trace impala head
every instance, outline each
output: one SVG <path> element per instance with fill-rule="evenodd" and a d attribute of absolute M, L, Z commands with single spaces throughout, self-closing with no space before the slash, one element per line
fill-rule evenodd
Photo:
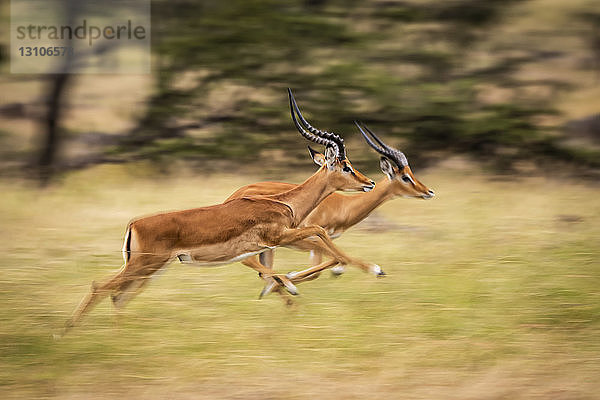
<path fill-rule="evenodd" d="M 429 199 L 434 196 L 434 192 L 418 181 L 412 172 L 409 166 L 405 155 L 400 151 L 387 145 L 365 126 L 356 121 L 354 122 L 369 145 L 381 155 L 380 166 L 382 170 L 393 183 L 394 192 L 396 196 L 412 197 L 425 199 Z"/>
<path fill-rule="evenodd" d="M 322 144 L 326 146 L 325 154 L 320 153 L 309 147 L 310 154 L 315 163 L 320 166 L 325 173 L 330 184 L 338 190 L 347 191 L 369 191 L 374 188 L 375 182 L 368 178 L 358 171 L 354 169 L 350 162 L 347 158 L 343 139 L 337 134 L 319 130 L 310 125 L 302 115 L 297 105 L 294 97 L 290 89 L 288 89 L 292 120 L 300 133 L 307 139 L 315 143 Z"/>

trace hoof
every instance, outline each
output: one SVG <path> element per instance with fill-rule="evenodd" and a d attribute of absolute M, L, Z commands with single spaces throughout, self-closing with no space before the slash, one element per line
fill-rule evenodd
<path fill-rule="evenodd" d="M 375 264 L 371 266 L 370 271 L 372 273 L 376 276 L 379 277 L 385 276 L 386 275 L 384 271 L 381 268 L 381 267 Z"/>
<path fill-rule="evenodd" d="M 262 299 L 262 297 L 270 293 L 276 285 L 276 282 L 274 281 L 269 281 L 271 282 L 267 283 L 259 295 L 259 299 Z"/>
<path fill-rule="evenodd" d="M 299 272 L 293 271 L 288 273 L 287 272 L 286 277 L 291 280 L 292 279 L 293 279 L 298 276 Z"/>
<path fill-rule="evenodd" d="M 343 266 L 336 266 L 330 269 L 330 270 L 333 277 L 338 277 L 344 273 L 345 271 L 345 267 Z"/>
<path fill-rule="evenodd" d="M 284 283 L 284 285 L 287 291 L 292 295 L 298 295 L 298 291 L 295 285 L 293 284 L 288 280 L 287 279 Z"/>
<path fill-rule="evenodd" d="M 280 285 L 284 286 L 289 293 L 293 295 L 298 295 L 298 291 L 295 285 L 289 280 L 298 273 L 292 272 L 285 275 L 286 279 L 281 279 L 281 277 L 277 276 L 273 276 L 272 278 Z"/>

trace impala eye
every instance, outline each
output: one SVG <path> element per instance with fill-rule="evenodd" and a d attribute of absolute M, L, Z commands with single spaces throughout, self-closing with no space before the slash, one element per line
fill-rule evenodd
<path fill-rule="evenodd" d="M 351 168 L 347 165 L 346 164 L 343 168 L 343 172 L 349 173 L 350 171 L 351 173 Z"/>
<path fill-rule="evenodd" d="M 407 183 L 412 183 L 412 182 L 411 178 L 407 175 L 403 175 L 402 178 L 402 180 L 403 182 L 409 184 Z"/>

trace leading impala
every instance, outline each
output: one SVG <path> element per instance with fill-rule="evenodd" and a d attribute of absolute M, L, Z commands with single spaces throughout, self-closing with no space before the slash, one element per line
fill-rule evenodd
<path fill-rule="evenodd" d="M 408 164 L 406 156 L 398 150 L 387 145 L 365 126 L 354 122 L 369 145 L 381 155 L 380 164 L 381 169 L 387 177 L 377 183 L 375 189 L 369 192 L 350 196 L 334 193 L 321 202 L 307 217 L 302 224 L 307 226 L 316 225 L 323 227 L 328 233 L 332 239 L 339 237 L 348 229 L 363 220 L 376 208 L 388 200 L 398 197 L 429 199 L 434 196 L 434 192 L 421 183 L 414 175 Z M 280 182 L 260 182 L 242 187 L 232 194 L 226 201 L 236 198 L 257 195 L 268 195 L 289 190 L 298 185 Z M 305 251 L 310 251 L 312 265 L 322 264 L 322 255 L 334 256 L 320 241 L 311 238 L 307 238 L 286 246 Z M 351 258 L 350 264 L 357 265 L 366 272 L 370 271 L 379 276 L 385 275 L 378 265 Z M 269 250 L 260 254 L 260 262 L 271 269 L 273 265 L 274 250 Z M 316 278 L 321 268 L 317 268 L 313 274 L 308 273 L 311 269 L 303 271 L 306 280 Z M 336 267 L 334 272 L 338 274 L 343 272 L 343 265 Z"/>
<path fill-rule="evenodd" d="M 270 249 L 312 237 L 318 237 L 339 263 L 346 264 L 348 259 L 332 242 L 324 229 L 315 225 L 299 227 L 300 223 L 325 197 L 338 190 L 355 191 L 371 191 L 375 183 L 353 168 L 346 156 L 343 139 L 334 133 L 323 132 L 312 127 L 302 118 L 302 126 L 296 118 L 293 105 L 295 101 L 292 92 L 288 89 L 292 119 L 299 132 L 308 140 L 326 146 L 325 155 L 311 150 L 312 159 L 321 167 L 303 183 L 286 192 L 270 196 L 242 197 L 223 204 L 181 211 L 163 213 L 134 220 L 127 227 L 123 249 L 124 265 L 119 272 L 101 284 L 92 283 L 91 291 L 82 301 L 65 326 L 65 332 L 77 323 L 94 305 L 110 294 L 115 307 L 121 308 L 146 285 L 150 277 L 175 259 L 183 263 L 191 263 L 207 266 L 227 264 L 242 260 Z M 293 281 L 301 279 L 301 275 L 290 279 L 283 275 L 277 275 L 259 263 L 249 264 L 264 278 L 273 282 L 265 287 L 267 291 L 278 285 L 283 285 L 292 294 L 297 293 Z"/>

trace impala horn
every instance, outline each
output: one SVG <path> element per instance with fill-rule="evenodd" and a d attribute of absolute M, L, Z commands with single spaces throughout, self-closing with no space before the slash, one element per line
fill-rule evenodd
<path fill-rule="evenodd" d="M 398 166 L 401 169 L 408 165 L 407 157 L 400 151 L 392 147 L 387 145 L 380 139 L 371 131 L 365 125 L 361 125 L 360 121 L 354 121 L 356 125 L 365 139 L 368 144 L 375 150 L 379 153 L 387 157 L 395 162 Z M 368 134 L 364 131 L 366 130 Z M 372 140 L 373 138 L 375 142 Z"/>
<path fill-rule="evenodd" d="M 316 143 L 322 144 L 333 147 L 336 151 L 337 157 L 341 160 L 346 159 L 344 140 L 338 135 L 332 132 L 322 131 L 313 127 L 301 114 L 291 90 L 288 87 L 288 92 L 290 104 L 290 108 L 292 119 L 298 130 L 304 137 Z"/>

